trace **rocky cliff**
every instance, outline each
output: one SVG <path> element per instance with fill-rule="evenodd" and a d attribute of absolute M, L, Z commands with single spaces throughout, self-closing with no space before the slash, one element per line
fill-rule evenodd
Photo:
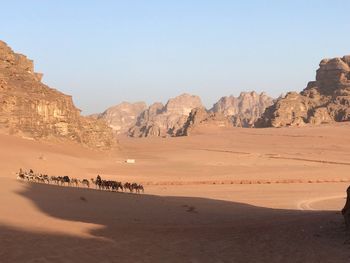
<path fill-rule="evenodd" d="M 319 67 L 316 73 L 316 80 L 309 82 L 307 86 L 301 93 L 291 92 L 284 97 L 277 100 L 275 104 L 268 108 L 266 110 L 262 116 L 256 123 L 256 127 L 268 127 L 297 126 L 304 125 L 308 123 L 312 124 L 316 124 L 345 121 L 350 120 L 350 56 L 345 56 L 341 58 L 324 59 L 320 62 Z"/>
<path fill-rule="evenodd" d="M 204 107 L 203 106 L 199 97 L 187 94 L 183 94 L 179 96 L 171 99 L 170 98 L 164 107 L 161 103 L 156 103 L 152 105 L 145 111 L 140 115 L 135 125 L 129 129 L 129 136 L 134 137 L 167 136 L 176 136 L 178 130 L 182 128 L 186 121 L 192 109 L 200 107 Z"/>
<path fill-rule="evenodd" d="M 104 122 L 80 116 L 80 112 L 74 105 L 71 97 L 49 87 L 41 83 L 42 74 L 36 73 L 34 71 L 33 61 L 28 59 L 23 55 L 15 53 L 4 42 L 0 41 L 0 129 L 11 134 L 19 134 L 37 139 L 42 138 L 50 138 L 52 137 L 72 140 L 81 143 L 90 147 L 103 148 L 108 148 L 114 144 L 114 138 L 110 128 Z"/>
<path fill-rule="evenodd" d="M 214 113 L 219 113 L 231 118 L 234 126 L 239 127 L 252 127 L 265 110 L 265 109 L 273 104 L 273 99 L 264 93 L 259 94 L 254 91 L 250 92 L 241 92 L 238 97 L 230 96 L 222 97 L 218 102 L 214 104 L 212 109 L 210 111 Z"/>
<path fill-rule="evenodd" d="M 100 114 L 93 116 L 97 119 L 101 119 L 105 121 L 117 134 L 126 133 L 132 126 L 136 124 L 137 119 L 141 113 L 147 109 L 146 103 L 142 102 L 132 103 L 126 102 L 122 102 L 122 103 L 112 107 L 108 108 L 107 110 Z"/>
<path fill-rule="evenodd" d="M 187 120 L 181 128 L 176 131 L 176 136 L 187 136 L 193 133 L 197 132 L 201 132 L 213 127 L 216 128 L 229 127 L 233 126 L 232 120 L 227 116 L 221 113 L 215 113 L 207 111 L 204 107 L 199 107 L 201 108 L 196 108 L 191 111 L 187 119 Z"/>
<path fill-rule="evenodd" d="M 223 97 L 215 104 L 211 110 L 207 111 L 203 106 L 199 97 L 187 94 L 183 94 L 175 98 L 169 100 L 164 107 L 160 102 L 152 105 L 140 115 L 135 125 L 129 129 L 129 136 L 134 137 L 165 136 L 179 136 L 188 135 L 191 131 L 196 130 L 205 129 L 210 126 L 225 127 L 252 127 L 257 119 L 261 116 L 265 109 L 273 103 L 273 99 L 268 96 L 264 93 L 258 94 L 255 92 L 242 92 L 238 98 L 233 96 Z"/>

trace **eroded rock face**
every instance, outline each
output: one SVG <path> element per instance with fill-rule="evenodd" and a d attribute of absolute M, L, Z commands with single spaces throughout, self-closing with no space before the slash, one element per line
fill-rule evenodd
<path fill-rule="evenodd" d="M 344 121 L 350 120 L 350 56 L 344 56 L 343 58 L 323 59 L 320 63 L 316 75 L 316 81 L 309 82 L 306 88 L 301 93 L 291 92 L 284 97 L 277 100 L 275 104 L 268 108 L 266 110 L 260 119 L 256 123 L 256 127 L 268 127 L 297 126 L 304 125 L 308 123 L 313 124 L 317 124 Z"/>
<path fill-rule="evenodd" d="M 176 136 L 188 136 L 194 132 L 200 132 L 205 130 L 211 127 L 217 128 L 226 127 L 231 127 L 233 126 L 232 122 L 230 118 L 221 113 L 215 113 L 207 111 L 204 107 L 199 107 L 201 108 L 196 108 L 191 111 L 188 117 L 186 122 L 184 123 L 183 127 L 177 130 Z"/>
<path fill-rule="evenodd" d="M 74 105 L 71 97 L 49 87 L 41 83 L 42 74 L 34 72 L 33 62 L 23 55 L 15 53 L 4 42 L 0 41 L 0 127 L 3 131 L 15 134 L 22 134 L 26 136 L 38 139 L 52 137 L 72 140 L 94 148 L 110 148 L 114 143 L 114 137 L 111 130 L 104 122 L 80 116 L 80 111 Z"/>
<path fill-rule="evenodd" d="M 134 137 L 167 136 L 176 136 L 177 131 L 182 128 L 186 121 L 192 109 L 199 107 L 203 107 L 200 98 L 197 96 L 187 94 L 183 94 L 179 96 L 169 100 L 164 107 L 161 103 L 156 103 L 152 105 L 145 111 L 139 116 L 138 120 L 134 126 L 129 130 L 129 136 Z"/>
<path fill-rule="evenodd" d="M 273 99 L 264 93 L 259 94 L 254 91 L 250 92 L 242 92 L 238 97 L 230 96 L 226 97 L 222 97 L 213 107 L 210 111 L 216 113 L 220 113 L 231 118 L 234 126 L 239 127 L 252 127 L 256 121 L 262 114 L 265 110 L 265 109 L 273 104 Z"/>
<path fill-rule="evenodd" d="M 147 105 L 143 102 L 132 103 L 126 102 L 117 105 L 109 108 L 101 114 L 97 114 L 94 118 L 105 120 L 108 125 L 118 134 L 125 133 L 134 125 L 135 125 L 140 114 L 147 109 Z"/>

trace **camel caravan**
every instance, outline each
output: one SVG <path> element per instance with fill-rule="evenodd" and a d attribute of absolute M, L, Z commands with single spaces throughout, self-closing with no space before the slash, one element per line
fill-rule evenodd
<path fill-rule="evenodd" d="M 90 180 L 86 179 L 81 180 L 76 178 L 71 178 L 68 176 L 50 176 L 46 174 L 39 174 L 35 173 L 31 168 L 29 171 L 30 172 L 24 171 L 23 172 L 22 167 L 17 174 L 17 179 L 26 181 L 31 182 L 40 183 L 53 184 L 63 186 L 68 186 L 88 188 L 93 184 L 95 189 L 110 191 L 123 192 L 129 191 L 131 193 L 144 193 L 144 188 L 142 184 L 132 183 L 127 182 L 123 184 L 124 183 L 116 181 L 110 180 L 103 180 L 100 175 L 97 175 L 96 179 L 92 178 Z"/>

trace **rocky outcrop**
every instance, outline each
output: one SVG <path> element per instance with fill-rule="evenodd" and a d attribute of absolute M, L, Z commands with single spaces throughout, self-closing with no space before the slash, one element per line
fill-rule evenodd
<path fill-rule="evenodd" d="M 164 110 L 164 106 L 161 102 L 157 102 L 153 104 L 147 109 L 140 114 L 137 120 L 136 124 L 129 129 L 128 134 L 131 137 L 144 137 L 161 136 L 161 131 L 159 125 L 155 124 L 157 123 L 157 119 L 162 117 L 155 117 L 161 114 Z"/>
<path fill-rule="evenodd" d="M 176 136 L 187 136 L 194 132 L 199 132 L 204 131 L 212 127 L 216 128 L 227 127 L 231 127 L 233 126 L 232 122 L 230 118 L 221 113 L 215 113 L 207 111 L 204 107 L 199 107 L 201 108 L 196 108 L 191 111 L 185 123 L 181 129 L 177 130 Z"/>
<path fill-rule="evenodd" d="M 346 191 L 347 196 L 346 198 L 346 202 L 341 212 L 344 218 L 347 234 L 348 236 L 350 232 L 350 186 L 349 186 Z"/>
<path fill-rule="evenodd" d="M 115 106 L 109 108 L 102 113 L 94 116 L 95 118 L 104 120 L 117 134 L 126 133 L 132 126 L 136 124 L 137 119 L 141 113 L 147 109 L 147 104 L 143 102 L 131 103 L 127 102 L 123 102 Z"/>
<path fill-rule="evenodd" d="M 148 109 L 141 113 L 135 125 L 129 129 L 129 136 L 134 137 L 167 136 L 180 136 L 187 135 L 194 130 L 198 131 L 210 127 L 230 127 L 234 126 L 239 127 L 252 127 L 254 123 L 260 116 L 264 112 L 265 108 L 273 103 L 273 99 L 268 96 L 264 93 L 258 94 L 255 92 L 242 92 L 239 97 L 230 96 L 221 98 L 217 103 L 215 103 L 212 109 L 208 111 L 204 108 L 199 97 L 186 94 L 181 95 L 175 98 L 169 100 L 165 106 L 160 103 L 153 104 Z"/>
<path fill-rule="evenodd" d="M 171 99 L 170 99 L 164 107 L 161 103 L 156 103 L 152 105 L 145 111 L 140 115 L 136 123 L 129 131 L 129 136 L 134 137 L 167 136 L 176 136 L 177 131 L 182 128 L 186 121 L 192 109 L 199 107 L 203 107 L 201 101 L 199 97 L 187 94 L 183 94 L 179 96 Z"/>
<path fill-rule="evenodd" d="M 233 125 L 237 127 L 252 127 L 265 110 L 265 109 L 273 104 L 273 99 L 264 93 L 259 94 L 254 91 L 250 92 L 242 92 L 238 97 L 230 96 L 226 97 L 222 97 L 218 102 L 214 104 L 212 109 L 210 111 L 214 113 L 220 113 L 226 116 L 231 117 Z"/>
<path fill-rule="evenodd" d="M 350 56 L 345 56 L 341 58 L 325 59 L 320 62 L 316 75 L 316 80 L 309 82 L 307 86 L 301 93 L 291 92 L 284 97 L 277 100 L 275 104 L 268 108 L 266 110 L 262 116 L 256 123 L 256 127 L 267 127 L 298 126 L 308 124 L 316 124 L 345 121 L 350 120 Z"/>
<path fill-rule="evenodd" d="M 33 61 L 29 60 L 23 55 L 15 53 L 4 42 L 0 41 L 0 129 L 11 134 L 21 134 L 25 136 L 38 139 L 43 138 L 56 138 L 72 140 L 94 148 L 110 148 L 114 143 L 114 137 L 110 128 L 102 121 L 98 121 L 91 118 L 85 118 L 80 115 L 80 110 L 75 107 L 71 97 L 49 87 L 41 83 L 42 74 L 34 72 Z"/>

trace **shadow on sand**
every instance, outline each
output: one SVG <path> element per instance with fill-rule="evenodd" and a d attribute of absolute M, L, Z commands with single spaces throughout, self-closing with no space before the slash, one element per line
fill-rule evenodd
<path fill-rule="evenodd" d="M 100 238 L 85 238 L 58 234 L 29 232 L 0 225 L 0 262 L 7 262 L 333 262 L 350 262 L 350 248 L 344 244 L 345 237 L 342 216 L 337 211 L 305 211 L 272 209 L 257 207 L 245 204 L 200 198 L 172 197 L 163 197 L 148 195 L 122 194 L 92 190 L 68 188 L 36 184 L 29 184 L 18 194 L 29 199 L 44 213 L 52 217 L 71 221 L 102 225 L 102 229 L 94 230 L 89 234 Z"/>

